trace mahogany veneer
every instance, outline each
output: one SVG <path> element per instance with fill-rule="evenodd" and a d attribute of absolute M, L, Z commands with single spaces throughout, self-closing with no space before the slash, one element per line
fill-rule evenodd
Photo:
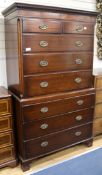
<path fill-rule="evenodd" d="M 84 11 L 53 7 L 32 5 L 21 3 L 15 3 L 3 12 L 5 18 L 6 44 L 7 65 L 8 85 L 13 95 L 17 127 L 17 131 L 19 156 L 23 170 L 25 171 L 29 169 L 29 163 L 33 160 L 37 158 L 82 142 L 91 147 L 93 138 L 92 132 L 93 122 L 93 116 L 95 96 L 95 90 L 93 85 L 94 81 L 92 74 L 94 29 L 95 22 L 97 13 L 93 12 Z"/>

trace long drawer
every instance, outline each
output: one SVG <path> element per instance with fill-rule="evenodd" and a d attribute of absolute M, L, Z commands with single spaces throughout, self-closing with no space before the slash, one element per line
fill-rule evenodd
<path fill-rule="evenodd" d="M 24 96 L 27 97 L 39 95 L 43 95 L 53 93 L 55 93 L 67 91 L 67 92 L 71 90 L 76 90 L 86 88 L 93 87 L 92 83 L 93 81 L 92 73 L 89 69 L 89 71 L 78 71 L 58 73 L 36 75 L 26 76 L 24 78 Z"/>
<path fill-rule="evenodd" d="M 71 53 L 66 52 L 62 53 L 42 53 L 28 54 L 24 54 L 23 57 L 23 63 L 24 75 L 38 73 L 54 72 L 59 71 L 79 70 L 86 69 L 92 69 L 92 59 L 93 55 L 92 52 L 75 52 Z"/>
<path fill-rule="evenodd" d="M 93 36 L 91 35 L 77 35 L 75 34 L 74 36 L 70 34 L 62 35 L 52 35 L 42 34 L 44 35 L 38 34 L 23 34 L 23 52 L 27 53 L 43 51 L 92 51 L 93 49 Z"/>
<path fill-rule="evenodd" d="M 32 140 L 25 142 L 24 147 L 25 145 L 25 150 L 28 150 L 25 153 L 25 157 L 28 158 L 40 156 L 44 155 L 51 152 L 54 152 L 65 147 L 72 146 L 70 145 L 76 144 L 92 137 L 92 125 L 91 123 L 89 124 L 69 130 L 66 130 L 62 132 L 56 133 L 58 134 L 53 134 L 46 136 L 33 140 Z"/>
<path fill-rule="evenodd" d="M 70 112 L 73 111 L 80 110 L 86 108 L 91 108 L 89 107 L 94 106 L 95 99 L 95 95 L 93 94 L 84 94 L 86 95 L 78 96 L 79 97 L 75 96 L 73 98 L 57 99 L 59 100 L 50 101 L 49 99 L 49 101 L 37 104 L 28 105 L 24 105 L 22 109 L 23 116 L 22 120 L 25 122 L 31 121 L 39 119 L 46 117 L 57 115 Z"/>
<path fill-rule="evenodd" d="M 38 137 L 52 133 L 66 129 L 75 127 L 76 126 L 84 124 L 89 122 L 92 121 L 93 117 L 93 109 L 91 108 L 92 109 L 87 109 L 75 112 L 53 117 L 45 119 L 32 122 L 24 124 L 23 126 L 24 128 L 24 140 L 27 140 Z"/>

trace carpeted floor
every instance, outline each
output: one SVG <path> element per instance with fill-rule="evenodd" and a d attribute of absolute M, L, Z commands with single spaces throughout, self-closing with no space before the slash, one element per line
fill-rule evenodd
<path fill-rule="evenodd" d="M 99 149 L 96 149 L 92 151 L 90 151 L 81 155 L 68 160 L 66 160 L 55 165 L 51 167 L 49 167 L 40 171 L 28 174 L 31 175 L 102 175 L 102 148 L 97 148 Z"/>

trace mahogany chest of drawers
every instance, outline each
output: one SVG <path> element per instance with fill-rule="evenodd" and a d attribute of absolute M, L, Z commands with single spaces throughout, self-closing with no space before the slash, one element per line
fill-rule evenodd
<path fill-rule="evenodd" d="M 94 27 L 97 13 L 93 12 L 86 12 L 84 11 L 67 9 L 18 3 L 15 3 L 3 12 L 5 19 L 6 43 L 7 66 L 8 82 L 9 89 L 12 93 L 14 98 L 15 112 L 17 124 L 18 145 L 19 153 L 19 157 L 24 171 L 29 169 L 29 163 L 34 159 L 68 147 L 79 143 L 83 142 L 90 146 L 92 145 L 93 136 L 92 132 L 93 122 L 94 98 L 95 98 L 94 81 L 92 74 L 93 53 Z"/>
<path fill-rule="evenodd" d="M 14 137 L 13 124 L 12 107 L 12 102 L 10 93 L 3 87 L 0 87 L 0 168 L 7 166 L 14 167 L 15 167 L 17 163 L 15 152 Z"/>

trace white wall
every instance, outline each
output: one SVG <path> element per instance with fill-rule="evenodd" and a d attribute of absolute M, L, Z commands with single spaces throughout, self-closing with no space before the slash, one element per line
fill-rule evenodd
<path fill-rule="evenodd" d="M 33 4 L 47 5 L 63 7 L 70 8 L 86 10 L 92 11 L 96 11 L 96 0 L 18 0 L 15 2 L 35 3 Z M 3 17 L 1 13 L 1 11 L 14 2 L 16 1 L 12 0 L 1 0 L 0 3 L 0 86 L 4 86 L 7 87 L 7 83 L 6 70 L 6 64 L 5 49 L 5 45 L 4 28 L 4 21 Z M 100 61 L 97 59 L 96 52 L 95 52 L 94 62 L 94 68 L 102 68 L 102 61 Z M 95 43 L 95 47 L 96 48 L 96 45 Z M 95 49 L 95 51 L 96 51 L 96 49 Z"/>

